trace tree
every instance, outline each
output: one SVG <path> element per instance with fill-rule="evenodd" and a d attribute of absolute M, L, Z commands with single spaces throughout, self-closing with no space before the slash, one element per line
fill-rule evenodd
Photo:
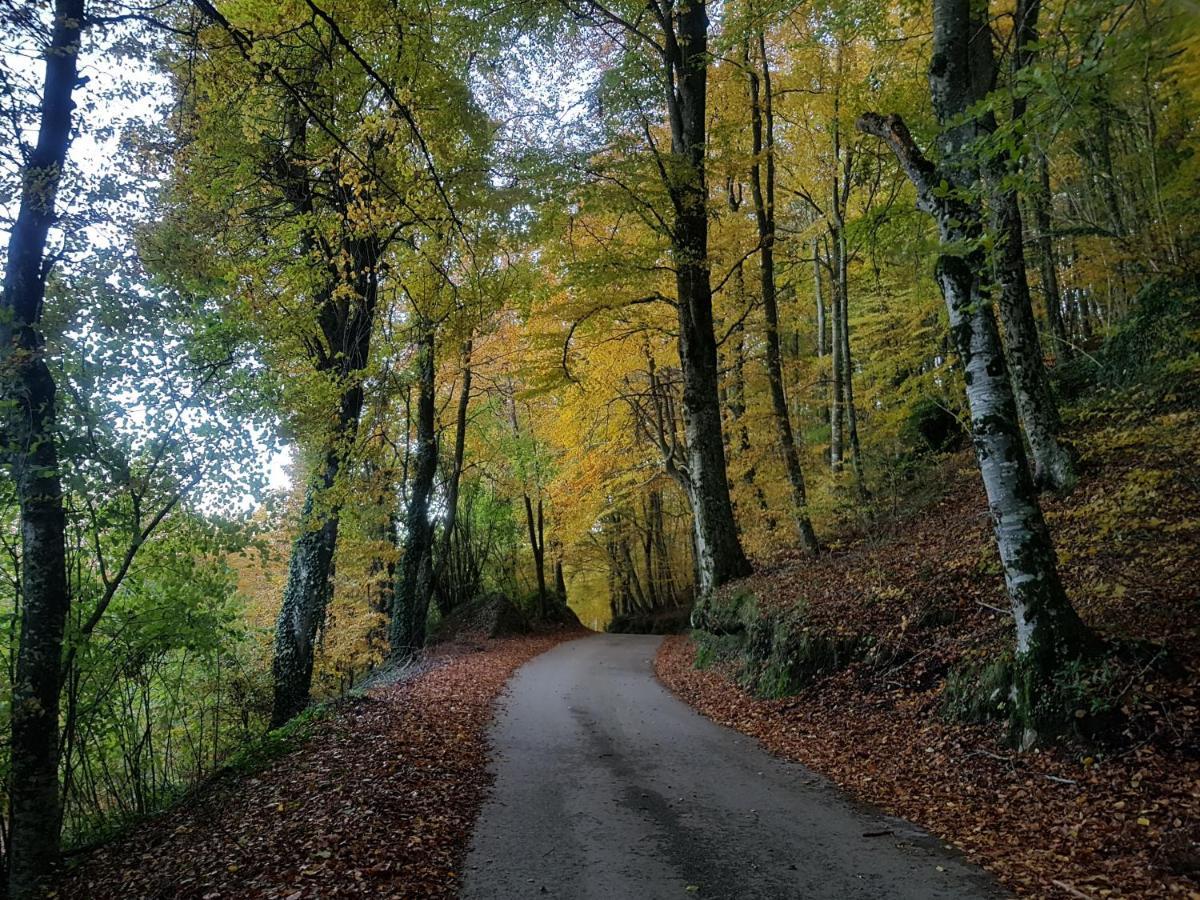
<path fill-rule="evenodd" d="M 648 6 L 653 32 L 644 27 L 636 10 L 629 16 L 591 0 L 576 6 L 565 0 L 567 7 L 592 23 L 615 26 L 656 61 L 659 90 L 665 101 L 670 135 L 670 153 L 660 152 L 647 124 L 643 129 L 670 202 L 669 221 L 663 223 L 668 233 L 675 279 L 679 355 L 683 380 L 683 409 L 687 446 L 686 467 L 679 470 L 692 506 L 701 593 L 750 573 L 734 519 L 727 479 L 719 400 L 719 385 L 709 250 L 709 217 L 705 161 L 706 95 L 709 59 L 707 6 L 703 1 L 681 5 L 655 0 Z"/>
<path fill-rule="evenodd" d="M 9 237 L 0 315 L 0 372 L 4 408 L 3 460 L 12 474 L 20 507 L 22 534 L 22 623 L 12 707 L 12 785 L 8 861 L 9 895 L 14 898 L 34 897 L 57 857 L 59 828 L 59 704 L 64 629 L 69 602 L 66 572 L 65 519 L 56 432 L 56 384 L 45 359 L 45 343 L 41 330 L 47 280 L 55 259 L 47 254 L 47 242 L 70 143 L 78 62 L 85 11 L 83 0 L 57 0 L 46 62 L 36 145 L 22 166 L 19 211 Z"/>
<path fill-rule="evenodd" d="M 991 226 L 995 239 L 994 262 L 1000 286 L 997 306 L 1005 337 L 1004 348 L 1020 417 L 1029 443 L 1035 483 L 1061 491 L 1070 489 L 1075 478 L 1070 457 L 1058 441 L 1059 415 L 1047 377 L 1027 279 L 1022 218 L 1016 189 L 1011 186 L 1014 164 L 1011 153 L 1002 148 L 981 167 L 989 196 Z M 1015 12 L 1015 34 L 1011 71 L 1015 80 L 1029 62 L 1036 43 L 1040 0 L 1019 3 Z M 984 102 L 997 77 L 991 44 L 980 41 L 978 52 L 981 70 L 973 87 L 973 103 Z M 1027 102 L 1019 93 L 1013 98 L 1011 128 L 1021 127 Z M 995 112 L 983 114 L 979 126 L 985 134 L 997 132 Z"/>
<path fill-rule="evenodd" d="M 752 63 L 749 36 L 744 46 L 743 65 L 746 70 L 750 94 L 753 160 L 750 173 L 755 215 L 759 238 L 760 284 L 767 329 L 766 361 L 773 413 L 792 495 L 795 523 L 802 548 L 809 554 L 816 554 L 819 548 L 807 510 L 807 494 L 785 394 L 780 347 L 780 331 L 775 274 L 775 172 L 774 121 L 770 63 L 761 25 L 755 33 L 757 57 Z"/>
<path fill-rule="evenodd" d="M 979 125 L 971 114 L 981 82 L 988 77 L 991 37 L 970 0 L 934 0 L 934 53 L 929 76 L 934 108 L 943 127 L 939 141 L 942 159 L 940 168 L 925 158 L 900 117 L 867 113 L 858 120 L 859 130 L 885 140 L 917 190 L 918 204 L 936 219 L 943 248 L 937 262 L 937 278 L 946 302 L 951 332 L 965 377 L 973 441 L 988 500 L 1016 628 L 1016 659 L 1012 711 L 1015 734 L 1025 747 L 1038 738 L 1038 704 L 1062 664 L 1086 652 L 1091 637 L 1069 601 L 1059 579 L 1053 545 L 1039 505 L 1020 434 L 1013 395 L 989 296 L 982 212 L 968 198 Z"/>
<path fill-rule="evenodd" d="M 424 647 L 428 606 L 433 587 L 432 581 L 433 525 L 430 519 L 430 505 L 437 468 L 438 452 L 435 415 L 435 341 L 433 328 L 425 322 L 420 327 L 421 334 L 416 353 L 418 394 L 413 474 L 405 520 L 405 544 L 393 608 L 390 637 L 390 655 L 394 660 L 408 661 Z"/>

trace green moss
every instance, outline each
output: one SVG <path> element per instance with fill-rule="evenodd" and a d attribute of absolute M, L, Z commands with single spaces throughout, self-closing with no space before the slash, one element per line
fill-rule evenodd
<path fill-rule="evenodd" d="M 744 643 L 744 634 L 716 634 L 698 630 L 693 632 L 692 636 L 696 649 L 694 664 L 695 668 L 702 670 L 710 668 L 715 665 L 737 659 L 741 654 Z"/>
<path fill-rule="evenodd" d="M 837 634 L 811 628 L 806 623 L 803 610 L 795 610 L 784 616 L 764 616 L 755 621 L 747 633 L 743 664 L 739 678 L 741 685 L 761 697 L 776 698 L 793 694 L 820 677 L 836 672 L 864 656 L 873 644 L 869 638 L 856 634 Z"/>
<path fill-rule="evenodd" d="M 941 713 L 947 720 L 975 724 L 1001 720 L 1008 716 L 1013 666 L 1011 655 L 1006 655 L 983 665 L 968 665 L 952 670 L 947 677 L 941 700 Z"/>
<path fill-rule="evenodd" d="M 1030 667 L 1017 664 L 1010 653 L 988 663 L 962 666 L 948 674 L 942 696 L 941 713 L 947 720 L 975 724 L 1007 720 L 1010 725 L 1010 740 L 1014 745 L 1026 748 L 1034 741 L 1043 742 L 1067 735 L 1086 741 L 1102 739 L 1112 732 L 1114 724 L 1120 717 L 1123 687 L 1129 675 L 1119 661 L 1111 657 L 1085 657 L 1068 661 L 1054 670 L 1048 678 L 1042 678 Z"/>
<path fill-rule="evenodd" d="M 693 608 L 691 616 L 691 623 L 693 628 L 717 634 L 743 633 L 758 616 L 758 601 L 753 592 L 741 586 L 724 591 L 716 591 L 699 599 Z"/>

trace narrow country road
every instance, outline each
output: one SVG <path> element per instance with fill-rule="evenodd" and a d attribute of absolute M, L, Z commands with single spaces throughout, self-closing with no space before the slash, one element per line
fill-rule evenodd
<path fill-rule="evenodd" d="M 667 692 L 652 674 L 653 659 L 661 637 L 598 635 L 563 644 L 525 665 L 515 677 L 492 730 L 495 789 L 480 817 L 466 864 L 464 895 L 470 898 L 546 897 L 650 900 L 654 898 L 981 898 L 1001 894 L 984 874 L 943 849 L 933 837 L 907 823 L 858 808 L 827 782 L 802 767 L 770 757 L 755 741 L 703 718 Z"/>

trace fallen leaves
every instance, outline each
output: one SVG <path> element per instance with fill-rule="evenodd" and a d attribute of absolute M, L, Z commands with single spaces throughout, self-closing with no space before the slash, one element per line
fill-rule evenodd
<path fill-rule="evenodd" d="M 659 676 L 679 696 L 716 721 L 756 737 L 774 753 L 803 762 L 872 804 L 922 824 L 992 871 L 1014 892 L 1037 897 L 1200 897 L 1200 717 L 1193 688 L 1200 674 L 1200 584 L 1194 575 L 1200 554 L 1200 479 L 1200 414 L 1164 412 L 1116 397 L 1094 409 L 1073 430 L 1080 453 L 1081 484 L 1071 495 L 1042 499 L 1059 553 L 1060 573 L 1081 616 L 1104 636 L 1160 649 L 1155 665 L 1136 665 L 1118 679 L 1122 723 L 1117 742 L 1104 748 L 1071 746 L 1016 756 L 1001 746 L 999 728 L 950 725 L 937 716 L 946 675 L 957 667 L 990 661 L 1012 642 L 1012 627 L 976 466 L 967 452 L 947 459 L 938 473 L 933 498 L 856 538 L 851 536 L 816 560 L 781 555 L 726 590 L 753 593 L 761 611 L 782 617 L 802 609 L 804 627 L 823 634 L 868 637 L 872 654 L 780 701 L 756 700 L 730 682 L 728 670 L 695 671 L 692 648 L 680 638 L 667 642 L 658 659 Z M 1145 432 L 1131 442 L 1128 431 L 1136 425 Z"/>
<path fill-rule="evenodd" d="M 1024 896 L 1148 897 L 1197 897 L 1196 839 L 1200 834 L 1200 763 L 1146 744 L 1120 757 L 1083 762 L 1058 749 L 1010 758 L 983 748 L 996 746 L 994 730 L 951 725 L 934 718 L 919 696 L 899 697 L 887 707 L 872 705 L 851 677 L 835 678 L 788 700 L 759 700 L 745 693 L 719 671 L 693 668 L 694 648 L 684 637 L 665 641 L 655 664 L 659 677 L 678 696 L 715 721 L 759 739 L 768 750 L 818 771 L 866 802 L 920 824 L 995 874 L 1007 887 Z M 1170 810 L 1172 819 L 1159 830 L 1152 815 L 1127 810 Z"/>
<path fill-rule="evenodd" d="M 486 733 L 495 699 L 517 666 L 575 633 L 563 633 L 452 645 L 438 650 L 415 677 L 342 702 L 306 743 L 251 778 L 227 776 L 214 781 L 190 801 L 150 821 L 77 863 L 61 882 L 57 896 L 84 898 L 271 898 L 277 900 L 336 897 L 447 897 L 455 895 L 470 832 L 488 786 Z"/>

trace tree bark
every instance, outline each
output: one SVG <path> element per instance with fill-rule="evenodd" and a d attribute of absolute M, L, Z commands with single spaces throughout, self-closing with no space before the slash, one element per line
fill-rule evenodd
<path fill-rule="evenodd" d="M 465 442 L 472 385 L 472 369 L 471 360 L 473 348 L 472 340 L 468 337 L 463 347 L 462 381 L 458 401 L 455 430 L 454 455 L 446 487 L 446 517 L 439 549 L 434 583 L 440 611 L 444 614 L 451 610 L 456 593 L 443 584 L 453 531 L 457 520 L 457 510 L 461 479 L 464 463 Z"/>
<path fill-rule="evenodd" d="M 983 170 L 990 198 L 991 223 L 994 234 L 994 263 L 1000 287 L 998 309 L 1005 336 L 1005 356 L 1011 374 L 1017 406 L 1034 466 L 1034 483 L 1060 491 L 1069 490 L 1075 480 L 1071 458 L 1058 442 L 1059 415 L 1047 376 L 1030 295 L 1023 244 L 1023 226 L 1016 189 L 1005 186 L 1015 162 L 1006 151 L 998 154 Z M 1037 20 L 1041 0 L 1021 0 L 1016 9 L 1016 43 L 1013 56 L 1013 76 L 1028 62 L 1037 39 Z M 971 89 L 971 103 L 985 98 L 995 77 L 991 38 L 986 23 L 981 23 L 984 32 L 974 40 L 980 72 Z M 1020 95 L 1013 102 L 1013 122 L 1020 123 L 1027 103 Z M 988 132 L 996 130 L 995 113 L 988 112 L 981 118 L 980 127 Z"/>
<path fill-rule="evenodd" d="M 990 41 L 986 27 L 972 15 L 972 0 L 934 0 L 934 54 L 929 76 L 935 111 L 943 127 L 941 139 L 943 168 L 937 168 L 923 156 L 900 117 L 866 114 L 859 119 L 859 130 L 885 139 L 918 191 L 918 205 L 935 218 L 944 250 L 937 263 L 937 279 L 945 297 L 952 334 L 964 373 L 974 446 L 988 499 L 1010 602 L 1016 625 L 1016 670 L 1012 698 L 1012 723 L 1021 746 L 1029 746 L 1037 737 L 1039 699 L 1052 687 L 1055 670 L 1063 661 L 1084 655 L 1091 638 L 1067 597 L 1059 579 L 1053 545 L 1040 508 L 1021 439 L 1013 393 L 987 289 L 987 258 L 982 246 L 982 217 L 978 207 L 959 199 L 964 173 L 969 177 L 974 125 L 962 116 L 973 103 L 980 73 L 979 35 Z"/>
<path fill-rule="evenodd" d="M 700 592 L 706 593 L 730 580 L 750 574 L 751 569 L 740 543 L 730 497 L 721 427 L 718 369 L 708 251 L 708 219 L 705 162 L 706 99 L 708 18 L 705 3 L 697 0 L 674 10 L 654 4 L 663 32 L 668 115 L 672 138 L 672 165 L 663 171 L 674 211 L 671 247 L 676 276 L 680 360 L 683 379 L 683 414 L 687 444 L 687 490 L 692 510 Z"/>
<path fill-rule="evenodd" d="M 320 339 L 309 342 L 315 369 L 333 380 L 340 394 L 333 427 L 325 438 L 321 472 L 307 487 L 302 531 L 293 544 L 283 602 L 276 623 L 273 664 L 274 694 L 271 728 L 279 727 L 304 709 L 310 698 L 316 636 L 324 623 L 326 610 L 332 595 L 332 579 L 342 502 L 334 486 L 352 452 L 364 403 L 362 375 L 368 361 L 378 293 L 376 262 L 380 255 L 380 241 L 372 236 L 347 237 L 340 243 L 341 253 L 353 263 L 347 280 L 337 259 L 326 260 L 325 284 L 316 303 Z M 298 184 L 296 171 L 289 171 L 284 193 L 290 194 L 296 213 L 302 216 L 311 211 L 311 196 L 306 185 Z"/>
<path fill-rule="evenodd" d="M 862 498 L 867 496 L 857 425 L 857 414 L 853 388 L 853 360 L 850 344 L 848 308 L 848 253 L 843 220 L 839 217 L 839 224 L 834 238 L 838 246 L 837 258 L 838 274 L 834 299 L 839 305 L 839 335 L 841 343 L 839 359 L 842 368 L 841 377 L 846 434 L 849 446 L 856 491 Z"/>
<path fill-rule="evenodd" d="M 833 293 L 830 311 L 831 317 L 830 368 L 831 375 L 830 396 L 830 465 L 833 472 L 840 472 L 843 465 L 844 449 L 843 445 L 844 395 L 843 379 L 845 374 L 842 359 L 843 347 L 842 332 L 843 328 L 842 308 L 838 291 L 836 273 L 838 268 L 835 253 L 830 253 L 829 258 L 834 274 L 832 281 Z"/>
<path fill-rule="evenodd" d="M 748 41 L 743 53 L 750 91 L 753 155 L 750 176 L 760 248 L 760 286 L 766 322 L 766 365 L 774 420 L 792 494 L 793 508 L 792 518 L 802 548 L 808 555 L 815 555 L 820 549 L 808 513 L 805 481 L 788 409 L 784 386 L 780 346 L 778 309 L 774 259 L 775 229 L 775 187 L 774 128 L 769 61 L 767 57 L 764 36 L 761 31 L 757 34 L 760 74 L 752 68 Z"/>
<path fill-rule="evenodd" d="M 1070 455 L 1058 442 L 1059 415 L 1045 368 L 1029 291 L 1022 241 L 1022 225 L 1016 192 L 1009 190 L 993 190 L 991 209 L 992 226 L 996 236 L 995 265 L 1000 286 L 998 307 L 1005 336 L 1004 351 L 1011 375 L 1018 410 L 1029 445 L 1034 468 L 1034 483 L 1058 491 L 1068 491 L 1076 481 Z M 992 178 L 993 185 L 1001 184 L 1002 176 L 996 172 Z"/>
<path fill-rule="evenodd" d="M 816 311 L 816 354 L 818 358 L 824 357 L 827 351 L 826 344 L 827 333 L 826 314 L 820 270 L 821 266 L 818 241 L 814 238 L 812 242 L 814 286 L 814 296 Z"/>
<path fill-rule="evenodd" d="M 530 496 L 526 493 L 524 497 L 528 534 L 533 556 L 538 595 L 539 617 L 544 618 L 548 615 L 548 602 L 544 564 L 545 552 L 543 502 L 539 496 L 536 508 L 536 516 Z M 626 545 L 626 556 L 628 551 Z"/>
<path fill-rule="evenodd" d="M 1073 347 L 1068 337 L 1062 310 L 1062 300 L 1057 271 L 1057 264 L 1052 235 L 1052 224 L 1050 212 L 1050 181 L 1048 164 L 1045 155 L 1039 155 L 1038 162 L 1040 187 L 1033 194 L 1031 200 L 1037 236 L 1041 282 L 1049 327 L 1054 341 L 1055 353 L 1057 362 L 1069 360 L 1073 357 Z"/>
<path fill-rule="evenodd" d="M 279 727 L 301 712 L 309 702 L 314 661 L 314 645 L 332 595 L 333 565 L 340 520 L 340 503 L 335 501 L 327 508 L 341 465 L 341 454 L 332 447 L 324 455 L 321 473 L 307 486 L 302 519 L 302 530 L 293 543 L 283 601 L 276 623 L 272 666 L 274 689 L 271 728 Z"/>
<path fill-rule="evenodd" d="M 833 361 L 838 370 L 835 377 L 835 390 L 840 408 L 837 419 L 836 442 L 831 438 L 831 463 L 834 458 L 834 442 L 837 452 L 833 470 L 839 471 L 846 451 L 841 429 L 844 420 L 857 494 L 866 497 L 866 491 L 857 426 L 857 418 L 853 390 L 853 369 L 850 348 L 848 311 L 849 281 L 849 254 L 846 236 L 846 218 L 851 190 L 854 152 L 852 147 L 843 149 L 840 122 L 841 101 L 840 97 L 841 79 L 844 71 L 842 49 L 839 42 L 837 54 L 838 83 L 834 94 L 833 115 L 831 124 L 833 165 L 829 226 L 831 245 L 830 259 L 833 288 L 835 354 Z"/>
<path fill-rule="evenodd" d="M 435 337 L 432 327 L 425 327 L 418 341 L 418 365 L 417 444 L 412 483 L 405 520 L 406 539 L 400 577 L 396 591 L 391 629 L 391 659 L 402 662 L 409 660 L 423 649 L 426 637 L 426 623 L 432 587 L 432 558 L 433 528 L 429 513 L 437 467 L 436 403 L 435 380 Z"/>
<path fill-rule="evenodd" d="M 567 590 L 564 572 L 563 561 L 560 556 L 555 562 L 555 591 L 559 599 L 563 604 L 567 604 Z"/>
<path fill-rule="evenodd" d="M 21 513 L 21 627 L 12 693 L 11 724 L 10 824 L 8 852 L 8 892 L 14 900 L 37 896 L 59 853 L 59 700 L 62 684 L 62 652 L 69 597 L 66 569 L 65 520 L 56 436 L 56 386 L 45 358 L 45 342 L 40 330 L 50 261 L 46 257 L 46 244 L 68 151 L 84 11 L 84 0 L 57 0 L 46 63 L 37 142 L 23 170 L 19 210 L 9 238 L 0 316 L 0 383 L 6 408 L 2 455 L 13 479 Z"/>

